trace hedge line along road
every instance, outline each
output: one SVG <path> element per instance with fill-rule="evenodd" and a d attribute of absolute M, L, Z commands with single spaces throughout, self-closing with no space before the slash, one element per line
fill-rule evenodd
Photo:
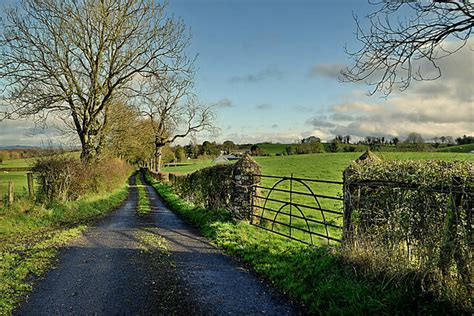
<path fill-rule="evenodd" d="M 33 291 L 15 313 L 19 315 L 81 315 L 85 314 L 108 315 L 146 315 L 155 314 L 194 315 L 253 314 L 287 315 L 302 314 L 299 309 L 260 280 L 237 261 L 223 254 L 166 207 L 152 187 L 147 186 L 152 208 L 151 214 L 143 217 L 137 216 L 137 190 L 132 176 L 128 200 L 119 208 L 86 232 L 68 247 L 60 252 L 57 267 L 46 274 L 44 278 L 35 285 Z"/>

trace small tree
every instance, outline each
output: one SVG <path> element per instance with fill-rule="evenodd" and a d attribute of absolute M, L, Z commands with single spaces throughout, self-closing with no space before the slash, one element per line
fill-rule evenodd
<path fill-rule="evenodd" d="M 329 145 L 329 150 L 334 153 L 338 152 L 342 150 L 341 142 L 341 138 L 337 136 L 331 141 L 331 143 Z"/>
<path fill-rule="evenodd" d="M 260 148 L 258 144 L 253 144 L 255 145 L 252 145 L 250 149 L 252 157 L 253 156 L 258 156 L 263 154 L 263 152 L 261 148 Z"/>
<path fill-rule="evenodd" d="M 186 160 L 186 153 L 183 147 L 179 146 L 176 146 L 175 149 L 175 156 L 178 162 L 181 162 Z"/>
<path fill-rule="evenodd" d="M 151 125 L 153 139 L 151 144 L 154 152 L 153 156 L 155 171 L 159 171 L 161 164 L 162 154 L 162 150 L 165 145 L 171 144 L 178 139 L 187 137 L 203 131 L 213 131 L 214 118 L 215 116 L 213 107 L 199 103 L 196 97 L 192 91 L 193 85 L 193 60 L 184 57 L 177 60 L 173 66 L 164 73 L 153 74 L 152 76 L 141 78 L 139 84 L 140 87 L 133 93 L 136 98 L 136 106 L 144 117 L 148 119 Z"/>
<path fill-rule="evenodd" d="M 413 132 L 409 134 L 408 135 L 405 141 L 408 143 L 413 144 L 420 144 L 424 143 L 422 136 L 418 133 Z"/>
<path fill-rule="evenodd" d="M 236 146 L 234 142 L 229 140 L 227 140 L 223 142 L 222 147 L 225 152 L 229 153 L 233 150 L 235 150 Z"/>

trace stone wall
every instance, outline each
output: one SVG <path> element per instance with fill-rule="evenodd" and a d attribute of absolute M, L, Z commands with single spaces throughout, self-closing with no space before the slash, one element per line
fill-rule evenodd
<path fill-rule="evenodd" d="M 232 204 L 231 209 L 233 213 L 233 217 L 237 219 L 249 219 L 252 206 L 252 193 L 256 185 L 260 183 L 261 167 L 248 155 L 246 155 L 233 166 L 232 197 Z"/>
<path fill-rule="evenodd" d="M 190 174 L 186 175 L 174 173 L 165 173 L 153 174 L 154 178 L 164 182 L 169 182 L 180 196 L 198 206 L 214 209 L 227 209 L 231 211 L 234 219 L 243 220 L 249 220 L 252 206 L 252 193 L 255 185 L 260 183 L 261 167 L 248 155 L 246 155 L 233 165 L 228 164 L 222 165 L 218 165 L 202 169 Z"/>

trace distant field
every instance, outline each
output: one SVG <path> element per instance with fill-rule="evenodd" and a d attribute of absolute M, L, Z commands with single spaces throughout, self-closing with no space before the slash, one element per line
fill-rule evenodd
<path fill-rule="evenodd" d="M 15 193 L 21 193 L 26 192 L 27 188 L 27 177 L 26 172 L 9 172 L 1 171 L 0 169 L 0 201 L 7 192 L 9 180 L 14 182 L 14 189 Z"/>
<path fill-rule="evenodd" d="M 191 173 L 197 170 L 210 166 L 214 165 L 212 161 L 213 160 L 189 160 L 190 164 L 189 165 L 181 166 L 175 166 L 162 168 L 163 173 L 164 172 L 168 172 L 187 173 Z"/>
<path fill-rule="evenodd" d="M 290 144 L 258 144 L 258 147 L 262 150 L 264 154 L 275 155 L 278 153 L 282 153 L 285 152 L 287 146 L 290 146 Z M 250 151 L 250 146 L 248 148 L 244 148 L 249 151 Z"/>
<path fill-rule="evenodd" d="M 29 158 L 25 159 L 18 159 L 8 160 L 4 160 L 2 164 L 0 164 L 0 171 L 1 169 L 10 168 L 21 168 L 30 167 L 33 163 L 34 162 L 35 158 Z"/>
<path fill-rule="evenodd" d="M 269 155 L 274 155 L 285 152 L 287 146 L 291 146 L 293 144 L 257 144 L 262 149 L 264 154 Z M 474 144 L 466 144 L 468 145 L 463 145 L 446 147 L 435 150 L 435 152 L 447 152 L 468 153 L 474 149 Z M 384 153 L 391 152 L 397 153 L 394 151 L 396 150 L 395 146 L 390 146 L 386 145 L 382 149 Z M 327 153 L 330 152 L 329 148 L 330 144 L 328 143 L 323 143 L 324 148 Z M 242 148 L 250 152 L 250 146 Z M 420 153 L 423 154 L 430 154 L 428 153 Z M 417 154 L 416 152 L 410 154 Z"/>
<path fill-rule="evenodd" d="M 262 166 L 262 174 L 267 175 L 289 176 L 293 174 L 293 177 L 337 181 L 342 181 L 342 174 L 345 168 L 363 153 L 331 153 L 300 155 L 259 157 L 253 157 Z M 474 155 L 461 153 L 417 152 L 379 152 L 375 154 L 384 159 L 405 160 L 409 159 L 420 160 L 463 160 L 474 161 Z M 294 194 L 292 198 L 294 203 L 317 206 L 318 201 L 322 208 L 341 212 L 343 208 L 342 202 L 333 199 L 321 198 L 317 201 L 312 197 Z M 338 197 L 342 197 L 342 189 L 341 185 L 307 182 L 311 190 L 316 194 Z M 188 166 L 167 168 L 163 171 L 187 173 L 212 165 L 212 161 L 200 161 L 195 164 Z M 289 208 L 278 202 L 270 201 L 265 206 L 275 211 L 267 211 L 265 217 L 274 217 L 279 209 L 283 207 L 283 212 L 289 212 Z M 317 220 L 322 220 L 323 216 L 320 211 L 301 208 L 305 216 Z M 342 225 L 342 216 L 325 212 L 324 216 L 326 221 L 338 225 Z M 289 193 L 273 191 L 269 197 L 274 199 L 289 200 Z M 262 186 L 270 188 L 279 180 L 262 177 Z M 310 193 L 307 187 L 293 181 L 293 190 Z M 335 228 L 329 228 L 329 235 L 340 239 L 342 230 Z M 306 224 L 302 219 L 292 218 L 293 225 L 307 229 Z M 325 234 L 324 226 L 312 224 L 310 230 Z M 292 234 L 302 239 L 309 241 L 308 234 L 293 230 Z M 276 188 L 285 190 L 289 190 L 289 181 L 284 181 Z M 279 213 L 277 220 L 289 223 L 289 216 Z M 269 189 L 261 189 L 259 195 L 265 197 L 269 193 Z M 300 214 L 297 209 L 293 208 L 293 214 Z M 287 227 L 279 228 L 288 231 Z"/>
<path fill-rule="evenodd" d="M 262 167 L 262 174 L 288 176 L 292 173 L 297 177 L 317 178 L 329 180 L 341 180 L 342 176 L 342 172 L 350 163 L 358 158 L 363 153 L 357 152 L 352 153 L 332 153 L 314 154 L 285 156 L 253 157 Z M 376 152 L 375 154 L 384 159 L 388 159 L 405 160 L 409 159 L 420 160 L 461 160 L 474 161 L 474 154 L 456 153 L 426 152 Z M 190 173 L 205 167 L 214 165 L 211 160 L 189 160 L 192 164 L 184 166 L 180 166 L 163 168 L 162 171 L 169 172 Z M 270 144 L 275 147 L 278 144 Z"/>
<path fill-rule="evenodd" d="M 450 152 L 465 153 L 469 153 L 470 151 L 474 151 L 474 144 L 468 144 L 466 145 L 452 146 L 443 148 L 436 150 L 439 152 Z"/>
<path fill-rule="evenodd" d="M 13 171 L 15 172 L 1 170 L 8 168 L 23 168 L 30 167 L 34 160 L 34 158 L 29 158 L 27 159 L 21 159 L 7 160 L 0 164 L 0 200 L 2 200 L 8 189 L 8 182 L 13 180 L 14 184 L 14 189 L 15 193 L 21 193 L 26 192 L 27 188 L 27 176 L 25 171 Z"/>
<path fill-rule="evenodd" d="M 12 168 L 27 168 L 31 167 L 34 162 L 37 158 L 25 158 L 27 159 L 22 159 L 4 160 L 2 164 L 0 164 L 0 202 L 3 198 L 4 194 L 6 194 L 8 189 L 8 182 L 13 180 L 14 184 L 14 191 L 17 193 L 22 193 L 26 192 L 27 188 L 27 178 L 26 171 L 5 171 L 5 169 Z M 78 157 L 80 153 L 76 152 L 69 152 L 64 154 Z"/>

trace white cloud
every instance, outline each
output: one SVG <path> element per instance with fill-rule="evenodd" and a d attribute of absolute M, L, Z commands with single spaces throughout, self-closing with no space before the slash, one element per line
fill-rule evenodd
<path fill-rule="evenodd" d="M 232 83 L 254 83 L 270 79 L 277 80 L 281 80 L 284 74 L 276 65 L 272 65 L 263 69 L 256 73 L 252 74 L 243 75 L 239 75 L 231 77 L 229 81 Z"/>
<path fill-rule="evenodd" d="M 360 111 L 365 113 L 370 112 L 376 112 L 380 110 L 381 106 L 377 104 L 374 104 L 362 102 L 356 102 L 351 102 L 334 105 L 331 110 L 337 113 L 356 112 Z"/>
<path fill-rule="evenodd" d="M 215 105 L 218 108 L 229 108 L 234 106 L 232 102 L 232 101 L 227 98 L 223 98 L 216 102 Z"/>
<path fill-rule="evenodd" d="M 347 66 L 340 64 L 333 64 L 329 63 L 325 64 L 324 63 L 322 64 L 317 64 L 312 67 L 309 74 L 309 77 L 324 77 L 332 79 L 337 79 L 340 77 L 341 71 Z"/>
<path fill-rule="evenodd" d="M 260 104 L 255 107 L 258 110 L 267 110 L 272 108 L 273 106 L 270 104 Z"/>

